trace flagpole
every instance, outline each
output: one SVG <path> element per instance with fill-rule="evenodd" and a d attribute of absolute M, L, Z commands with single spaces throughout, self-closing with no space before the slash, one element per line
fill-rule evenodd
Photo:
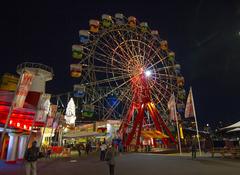
<path fill-rule="evenodd" d="M 174 114 L 176 121 L 177 129 L 178 139 L 179 151 L 180 155 L 182 155 L 181 142 L 179 130 L 178 119 L 176 109 L 175 97 L 174 99 L 174 105 L 175 103 L 174 108 Z"/>
<path fill-rule="evenodd" d="M 196 127 L 197 137 L 199 149 L 200 157 L 201 155 L 201 148 L 199 136 L 198 124 L 197 121 L 195 108 L 194 99 L 193 98 L 192 87 L 190 87 L 190 89 L 192 100 L 193 111 Z"/>

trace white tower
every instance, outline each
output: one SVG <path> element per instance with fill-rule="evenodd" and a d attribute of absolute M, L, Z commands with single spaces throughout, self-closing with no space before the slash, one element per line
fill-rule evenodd
<path fill-rule="evenodd" d="M 24 71 L 27 71 L 33 74 L 34 75 L 31 86 L 28 93 L 26 100 L 26 102 L 30 103 L 31 105 L 36 106 L 39 100 L 40 96 L 40 95 L 45 93 L 45 90 L 46 82 L 52 80 L 53 76 L 53 70 L 51 67 L 44 65 L 40 63 L 36 63 L 26 62 L 17 66 L 17 73 L 21 75 Z"/>

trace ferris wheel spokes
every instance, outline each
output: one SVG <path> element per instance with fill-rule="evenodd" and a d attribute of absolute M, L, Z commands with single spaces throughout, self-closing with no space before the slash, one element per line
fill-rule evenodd
<path fill-rule="evenodd" d="M 104 45 L 104 46 L 108 46 L 107 47 L 112 53 L 116 54 L 120 57 L 124 59 L 122 60 L 128 60 L 128 58 L 127 58 L 118 52 L 116 52 L 115 48 L 111 48 L 107 45 L 101 41 L 98 41 Z M 107 52 L 103 50 L 105 49 L 103 49 L 99 46 L 97 45 L 96 47 L 103 52 Z M 117 60 L 115 60 L 116 62 L 120 63 L 122 63 Z M 108 54 L 108 59 L 110 55 L 111 54 Z"/>
<path fill-rule="evenodd" d="M 117 69 L 123 71 L 124 71 L 126 70 L 122 68 L 121 70 L 121 68 L 116 66 L 110 63 L 108 59 L 110 58 L 106 56 L 101 54 L 102 53 L 96 52 L 95 57 L 95 59 L 101 62 L 108 67 L 108 69 L 115 69 L 116 70 Z M 112 57 L 112 61 L 113 60 L 119 64 L 123 64 L 122 65 L 121 67 L 124 67 L 124 63 L 123 63 Z M 107 59 L 100 58 L 97 56 L 101 56 L 105 58 Z M 111 67 L 113 67 L 115 68 L 113 68 Z"/>
<path fill-rule="evenodd" d="M 125 85 L 131 81 L 131 79 L 130 79 L 126 81 L 117 87 L 113 89 L 109 92 L 106 94 L 104 95 L 106 96 L 112 93 L 118 89 Z M 92 104 L 96 103 L 97 102 L 103 98 L 103 97 L 100 98 L 91 103 Z"/>
<path fill-rule="evenodd" d="M 130 58 L 134 55 L 131 49 L 129 49 L 129 46 L 127 44 L 126 39 L 125 39 L 123 34 L 119 31 L 118 30 L 118 35 L 121 37 L 123 42 L 121 43 L 125 43 L 124 44 L 126 48 L 127 51 L 128 49 L 128 51 L 131 56 Z"/>
<path fill-rule="evenodd" d="M 129 90 L 124 93 L 125 94 L 120 95 L 120 97 L 118 97 L 118 99 L 117 103 L 116 103 L 108 110 L 106 114 L 103 118 L 103 119 L 107 119 L 115 110 L 122 101 L 124 98 L 125 97 L 127 97 L 125 98 L 129 100 L 125 101 L 124 105 L 125 104 L 126 105 L 130 105 L 126 102 L 129 101 L 130 103 L 131 99 L 128 98 L 128 97 L 130 90 L 129 88 Z"/>
<path fill-rule="evenodd" d="M 86 86 L 98 85 L 111 82 L 113 81 L 117 81 L 122 80 L 126 78 L 130 78 L 130 76 L 126 74 L 127 75 L 123 75 L 121 76 L 115 77 L 104 79 L 99 80 L 94 82 L 90 82 L 83 85 L 87 85 Z"/>

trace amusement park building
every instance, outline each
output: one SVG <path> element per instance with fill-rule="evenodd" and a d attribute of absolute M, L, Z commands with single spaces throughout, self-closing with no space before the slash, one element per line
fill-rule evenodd
<path fill-rule="evenodd" d="M 105 121 L 100 121 L 92 122 L 88 124 L 84 124 L 77 126 L 72 130 L 65 130 L 63 133 L 63 143 L 67 143 L 68 141 L 81 142 L 86 142 L 87 138 L 97 138 L 101 141 L 103 141 L 105 140 L 110 142 L 113 139 L 117 137 L 118 137 L 117 132 L 121 124 L 121 121 L 119 120 L 107 120 Z"/>
<path fill-rule="evenodd" d="M 44 121 L 35 121 L 34 119 L 36 115 L 41 95 L 45 94 L 45 83 L 53 78 L 53 73 L 52 69 L 47 66 L 37 63 L 24 63 L 17 66 L 17 71 L 20 75 L 20 79 L 16 76 L 8 74 L 4 74 L 1 78 L 0 91 L 0 132 L 2 144 L 1 142 L 0 158 L 4 160 L 8 163 L 14 163 L 18 160 L 23 159 L 26 148 L 28 143 L 31 143 L 32 140 L 40 140 L 41 136 L 40 128 L 46 125 Z M 29 72 L 34 75 L 31 81 L 30 86 L 25 96 L 22 107 L 14 107 L 16 102 L 16 92 L 19 91 L 20 87 L 26 90 L 22 83 L 24 80 L 23 76 L 24 72 Z M 8 120 L 8 122 L 6 130 L 4 130 L 5 125 Z M 31 129 L 32 130 L 31 139 L 29 136 Z M 10 115 L 9 121 L 8 118 L 9 113 Z"/>
<path fill-rule="evenodd" d="M 26 101 L 23 108 L 16 109 L 12 112 L 7 130 L 7 131 L 4 137 L 3 144 L 1 152 L 1 159 L 3 159 L 7 161 L 8 162 L 14 162 L 18 159 L 23 159 L 23 153 L 25 150 L 29 133 L 31 129 L 32 124 L 36 109 L 35 107 Z M 14 92 L 8 91 L 0 91 L 0 132 L 2 136 L 2 133 L 4 128 L 4 124 L 6 123 L 7 116 L 9 112 L 9 109 L 13 100 Z M 35 127 L 40 127 L 44 126 L 44 122 L 36 122 L 34 126 Z M 34 140 L 37 136 L 37 132 L 34 132 L 32 140 L 33 138 Z M 29 99 L 31 99 L 30 96 Z"/>

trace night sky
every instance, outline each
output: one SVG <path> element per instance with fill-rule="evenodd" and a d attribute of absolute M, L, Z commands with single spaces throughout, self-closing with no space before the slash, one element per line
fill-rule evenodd
<path fill-rule="evenodd" d="M 9 1 L 1 6 L 1 55 L 0 73 L 10 72 L 15 74 L 16 66 L 21 63 L 27 61 L 43 63 L 53 67 L 55 75 L 54 80 L 47 84 L 47 91 L 54 94 L 71 91 L 74 83 L 69 73 L 69 66 L 73 61 L 71 55 L 71 45 L 78 42 L 78 33 L 79 29 L 88 29 L 88 19 L 100 18 L 103 13 L 113 15 L 118 12 L 122 13 L 126 16 L 136 16 L 139 21 L 147 21 L 151 29 L 158 29 L 160 33 L 161 38 L 168 40 L 170 48 L 176 53 L 176 60 L 182 65 L 182 72 L 186 81 L 186 91 L 192 84 L 197 116 L 201 123 L 207 123 L 216 124 L 217 121 L 232 122 L 240 120 L 239 100 L 240 96 L 240 32 L 240 4 L 236 1 L 211 1 L 204 0 L 186 1 L 134 0 L 125 1 L 121 0 L 95 0 L 77 1 L 67 0 L 65 1 L 49 1 L 44 3 L 43 1 L 15 1 Z"/>

